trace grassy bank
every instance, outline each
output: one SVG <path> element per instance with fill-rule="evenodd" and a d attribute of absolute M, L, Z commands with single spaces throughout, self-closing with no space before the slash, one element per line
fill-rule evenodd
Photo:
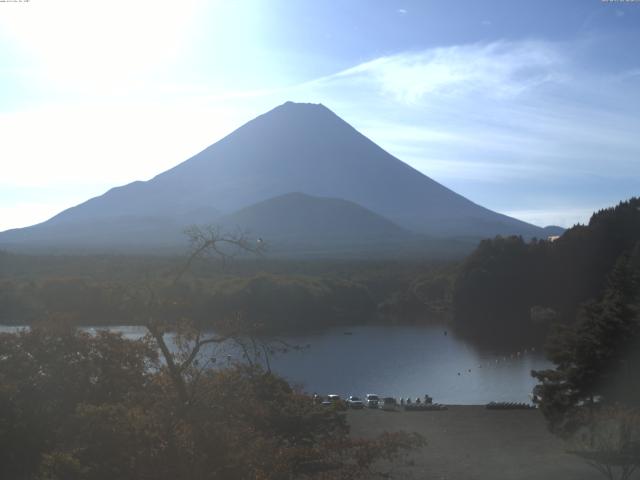
<path fill-rule="evenodd" d="M 386 412 L 378 410 L 367 410 L 349 411 L 347 415 L 353 437 L 371 438 L 381 433 L 401 430 L 420 433 L 427 440 L 427 446 L 411 455 L 409 464 L 390 467 L 397 478 L 415 479 L 494 480 L 596 480 L 602 477 L 578 458 L 565 452 L 570 447 L 547 431 L 543 415 L 537 410 L 515 410 L 505 411 L 487 410 L 482 406 L 454 406 L 445 411 L 433 412 Z"/>

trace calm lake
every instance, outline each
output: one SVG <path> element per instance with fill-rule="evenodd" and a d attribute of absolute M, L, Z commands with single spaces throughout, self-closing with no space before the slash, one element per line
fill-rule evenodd
<path fill-rule="evenodd" d="M 302 349 L 274 355 L 270 359 L 271 368 L 292 383 L 300 386 L 309 393 L 352 395 L 363 396 L 367 393 L 415 399 L 429 393 L 435 402 L 449 404 L 483 404 L 493 401 L 529 402 L 535 381 L 530 375 L 531 370 L 547 368 L 551 365 L 540 352 L 529 349 L 508 354 L 481 349 L 449 332 L 443 327 L 379 326 L 361 326 L 357 327 L 343 327 L 302 335 L 277 337 L 291 345 L 306 346 Z M 243 360 L 238 346 L 228 344 L 209 348 L 202 353 L 202 359 L 214 361 L 219 365 Z M 140 338 L 146 331 L 140 327 L 111 327 L 110 330 L 120 332 L 127 338 Z M 16 327 L 0 327 L 0 331 L 14 331 Z"/>

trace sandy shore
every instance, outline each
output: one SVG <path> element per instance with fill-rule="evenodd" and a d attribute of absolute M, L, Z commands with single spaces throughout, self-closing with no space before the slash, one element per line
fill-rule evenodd
<path fill-rule="evenodd" d="M 387 412 L 379 410 L 352 410 L 347 413 L 354 437 L 370 437 L 386 431 L 396 431 L 400 430 L 418 432 L 426 438 L 428 445 L 410 456 L 410 464 L 393 467 L 394 478 L 452 480 L 595 480 L 603 478 L 597 472 L 575 456 L 566 453 L 567 445 L 547 431 L 543 417 L 538 410 L 487 410 L 482 406 L 454 406 L 445 411 L 427 412 Z"/>

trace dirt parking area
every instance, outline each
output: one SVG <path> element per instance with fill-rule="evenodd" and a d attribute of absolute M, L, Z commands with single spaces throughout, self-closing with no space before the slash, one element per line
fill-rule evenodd
<path fill-rule="evenodd" d="M 347 415 L 354 437 L 370 437 L 381 433 L 401 430 L 420 433 L 427 441 L 427 446 L 411 455 L 408 465 L 393 466 L 393 478 L 408 479 L 467 480 L 596 480 L 604 478 L 579 458 L 567 453 L 568 445 L 548 432 L 543 416 L 538 410 L 488 410 L 481 406 L 454 406 L 445 411 L 419 412 L 390 412 L 366 409 L 349 411 Z"/>

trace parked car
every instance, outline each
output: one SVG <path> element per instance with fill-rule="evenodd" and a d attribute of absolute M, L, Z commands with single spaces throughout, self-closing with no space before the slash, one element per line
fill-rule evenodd
<path fill-rule="evenodd" d="M 379 396 L 376 394 L 367 394 L 366 397 L 366 406 L 369 408 L 378 408 L 379 402 Z"/>
<path fill-rule="evenodd" d="M 328 394 L 326 400 L 322 402 L 322 405 L 327 406 L 332 406 L 338 410 L 344 410 L 347 408 L 347 404 L 343 401 L 339 395 L 335 394 Z"/>
<path fill-rule="evenodd" d="M 387 397 L 383 398 L 382 403 L 380 408 L 384 410 L 393 411 L 397 410 L 398 406 L 398 404 L 395 398 L 391 397 Z"/>
<path fill-rule="evenodd" d="M 346 402 L 348 408 L 356 409 L 360 409 L 364 408 L 364 404 L 362 400 L 359 397 L 355 396 L 349 396 L 349 397 Z"/>

